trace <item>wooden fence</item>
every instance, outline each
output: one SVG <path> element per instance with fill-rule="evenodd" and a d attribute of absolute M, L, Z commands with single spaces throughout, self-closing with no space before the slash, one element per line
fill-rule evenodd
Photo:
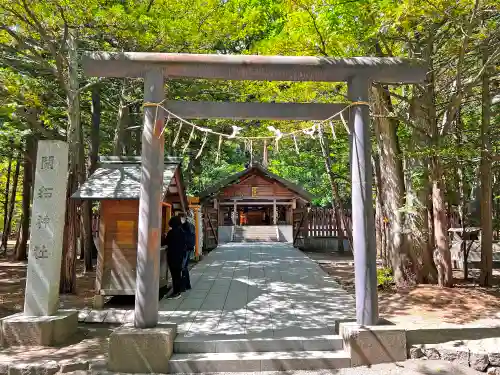
<path fill-rule="evenodd" d="M 203 250 L 206 251 L 211 250 L 217 247 L 218 243 L 218 210 L 212 207 L 204 207 L 202 212 L 203 222 Z"/>
<path fill-rule="evenodd" d="M 340 212 L 334 209 L 320 208 L 305 208 L 294 210 L 293 221 L 293 228 L 294 244 L 297 244 L 306 238 L 339 238 L 339 231 L 342 231 L 344 238 L 347 238 L 347 233 L 352 231 L 352 221 L 351 212 L 348 210 L 344 210 L 345 217 L 343 221 L 341 218 Z"/>

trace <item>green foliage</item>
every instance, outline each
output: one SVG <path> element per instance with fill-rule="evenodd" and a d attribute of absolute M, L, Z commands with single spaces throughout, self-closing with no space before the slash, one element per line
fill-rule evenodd
<path fill-rule="evenodd" d="M 0 164 L 5 165 L 9 144 L 21 148 L 27 135 L 50 138 L 67 136 L 67 87 L 62 83 L 67 77 L 67 31 L 78 33 L 78 53 L 87 50 L 120 51 L 124 50 L 198 53 L 292 55 L 309 55 L 343 57 L 373 55 L 424 57 L 429 36 L 436 36 L 431 58 L 435 75 L 436 108 L 440 123 L 452 96 L 460 50 L 475 5 L 473 1 L 371 0 L 350 1 L 286 0 L 94 0 L 70 1 L 0 0 L 0 135 Z M 398 137 L 405 162 L 419 160 L 407 170 L 407 179 L 416 190 L 427 182 L 427 157 L 437 154 L 443 161 L 450 202 L 456 202 L 457 165 L 463 166 L 468 192 L 477 185 L 477 166 L 479 155 L 480 89 L 477 82 L 462 100 L 460 115 L 462 130 L 452 129 L 432 146 L 425 123 L 416 123 L 406 115 L 415 109 L 410 105 L 415 97 L 428 95 L 411 87 L 392 87 L 394 112 L 398 119 Z M 167 80 L 166 86 L 168 99 L 187 100 L 265 102 L 323 102 L 344 101 L 347 93 L 344 83 L 218 81 L 194 79 Z M 184 127 L 177 146 L 171 146 L 179 123 L 171 121 L 166 134 L 166 149 L 170 154 L 183 155 L 189 194 L 195 194 L 228 175 L 242 169 L 250 159 L 242 142 L 224 142 L 219 163 L 215 163 L 219 137 L 209 136 L 201 157 L 195 158 L 204 139 L 197 134 L 183 152 L 190 130 Z M 269 143 L 270 170 L 304 187 L 316 197 L 314 204 L 331 205 L 332 195 L 317 139 L 300 136 L 298 156 L 290 139 L 280 141 L 279 150 Z M 481 2 L 465 52 L 462 80 L 476 79 L 481 65 L 479 52 L 486 46 L 498 45 L 499 35 L 498 3 L 492 0 Z M 107 79 L 100 84 L 101 106 L 100 153 L 106 155 L 112 151 L 123 80 Z M 327 131 L 334 173 L 345 205 L 349 206 L 350 198 L 348 137 L 342 123 L 335 122 L 337 140 Z M 270 135 L 267 126 L 272 125 L 286 131 L 307 127 L 312 124 L 297 122 L 206 120 L 197 123 L 215 130 L 229 133 L 232 125 L 242 126 L 244 135 Z M 127 79 L 125 101 L 134 110 L 128 124 L 132 128 L 141 124 L 142 79 Z M 80 96 L 85 148 L 88 152 L 91 119 L 90 91 L 83 89 Z M 493 109 L 493 151 L 498 150 L 500 117 L 497 104 Z M 128 153 L 135 153 L 136 130 L 127 130 Z M 263 142 L 254 142 L 253 160 L 262 161 Z M 80 87 L 95 82 L 79 72 Z M 498 78 L 492 86 L 492 95 L 499 95 Z M 499 66 L 497 57 L 491 66 Z"/>
<path fill-rule="evenodd" d="M 377 271 L 377 285 L 379 289 L 387 289 L 391 288 L 394 284 L 394 280 L 393 271 L 391 268 L 378 268 Z"/>

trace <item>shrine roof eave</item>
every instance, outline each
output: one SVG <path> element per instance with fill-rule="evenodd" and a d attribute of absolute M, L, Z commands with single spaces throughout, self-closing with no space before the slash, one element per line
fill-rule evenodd
<path fill-rule="evenodd" d="M 71 197 L 72 199 L 89 200 L 138 200 L 140 196 L 141 180 L 141 166 L 140 157 L 102 157 L 99 162 L 99 166 L 95 171 L 79 188 Z M 177 170 L 180 166 L 180 160 L 173 158 L 166 158 L 164 166 L 163 176 L 162 197 L 166 194 L 170 184 Z"/>
<path fill-rule="evenodd" d="M 252 170 L 257 170 L 269 178 L 275 180 L 296 194 L 306 202 L 311 202 L 314 198 L 314 196 L 306 190 L 299 186 L 271 172 L 259 164 L 255 163 L 244 170 L 236 173 L 220 181 L 203 191 L 199 195 L 200 201 L 205 201 L 215 197 L 222 189 L 238 182 L 240 178 L 252 172 Z"/>

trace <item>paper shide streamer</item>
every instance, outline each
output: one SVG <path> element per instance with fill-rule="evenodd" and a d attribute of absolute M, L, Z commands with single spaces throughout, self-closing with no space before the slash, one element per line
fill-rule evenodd
<path fill-rule="evenodd" d="M 242 129 L 243 128 L 233 125 L 232 128 L 232 134 L 227 138 L 235 138 Z"/>
<path fill-rule="evenodd" d="M 305 134 L 312 137 L 313 138 L 314 138 L 314 134 L 316 131 L 316 126 L 318 125 L 314 124 L 311 128 L 307 129 L 304 129 L 303 132 Z"/>
<path fill-rule="evenodd" d="M 275 144 L 276 152 L 279 152 L 279 141 L 283 136 L 283 132 L 282 134 L 281 130 L 277 129 L 273 126 L 268 126 L 268 129 L 273 132 L 274 132 L 275 136 Z"/>
<path fill-rule="evenodd" d="M 197 159 L 201 154 L 206 144 L 209 134 L 211 134 L 219 136 L 219 143 L 216 158 L 217 164 L 220 159 L 222 138 L 244 140 L 245 151 L 250 151 L 250 158 L 253 163 L 253 140 L 263 140 L 264 145 L 263 156 L 263 164 L 267 166 L 268 158 L 267 140 L 274 140 L 276 152 L 279 152 L 279 140 L 286 137 L 292 137 L 294 143 L 295 151 L 299 154 L 299 149 L 297 140 L 297 136 L 303 134 L 315 138 L 315 134 L 321 124 L 325 124 L 328 120 L 333 138 L 337 139 L 332 119 L 339 116 L 348 134 L 352 134 L 344 117 L 343 112 L 352 107 L 362 105 L 369 106 L 368 102 L 359 101 L 350 103 L 340 111 L 306 129 L 300 129 L 286 133 L 270 125 L 267 129 L 275 134 L 272 136 L 249 136 L 249 137 L 238 135 L 243 128 L 232 124 L 232 130 L 231 134 L 221 133 L 208 128 L 205 128 L 186 120 L 172 112 L 163 106 L 163 101 L 159 103 L 144 103 L 143 107 L 156 107 L 155 116 L 155 125 L 159 114 L 159 109 L 168 115 L 164 126 L 160 134 L 161 138 L 171 118 L 176 119 L 180 122 L 172 145 L 174 146 L 180 141 L 180 134 L 185 124 L 191 126 L 191 131 L 188 139 L 183 148 L 182 153 L 186 152 L 190 144 L 196 130 L 204 133 L 202 144 L 196 156 Z M 386 116 L 377 116 L 381 118 Z"/>

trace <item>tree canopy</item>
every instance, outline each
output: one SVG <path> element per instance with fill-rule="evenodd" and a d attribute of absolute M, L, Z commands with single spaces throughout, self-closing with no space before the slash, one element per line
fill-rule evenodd
<path fill-rule="evenodd" d="M 97 79 L 86 77 L 81 70 L 80 59 L 83 51 L 143 51 L 228 54 L 303 55 L 334 57 L 369 56 L 398 56 L 424 59 L 429 66 L 426 83 L 420 85 L 373 85 L 371 103 L 375 179 L 374 192 L 377 211 L 378 252 L 389 251 L 388 262 L 401 280 L 410 278 L 410 268 L 420 275 L 417 281 L 432 280 L 435 269 L 430 259 L 433 248 L 444 250 L 447 245 L 443 235 L 456 211 L 463 225 L 480 219 L 472 208 L 480 185 L 478 175 L 489 170 L 494 193 L 500 182 L 497 165 L 500 89 L 500 6 L 495 0 L 441 0 L 435 1 L 405 0 L 82 0 L 77 2 L 65 0 L 0 0 L 0 144 L 0 190 L 5 192 L 4 203 L 15 197 L 14 229 L 22 216 L 20 192 L 11 192 L 6 170 L 25 160 L 28 139 L 66 139 L 71 144 L 70 171 L 76 177 L 70 188 L 75 189 L 91 172 L 97 144 L 99 154 L 139 154 L 143 82 L 138 79 Z M 335 122 L 335 135 L 325 126 L 324 136 L 328 144 L 330 165 L 325 171 L 325 158 L 317 135 L 300 137 L 298 155 L 292 140 L 281 140 L 278 150 L 271 141 L 268 145 L 270 170 L 301 185 L 316 196 L 314 204 L 322 206 L 335 205 L 340 201 L 348 207 L 350 198 L 348 133 L 341 122 Z M 327 102 L 346 101 L 346 85 L 338 83 L 222 81 L 176 79 L 165 82 L 168 99 L 255 102 Z M 200 158 L 195 158 L 203 142 L 203 135 L 180 131 L 179 141 L 173 146 L 179 123 L 171 120 L 166 131 L 166 152 L 183 156 L 189 194 L 195 194 L 217 180 L 243 168 L 250 159 L 249 145 L 236 141 L 224 141 L 218 163 L 218 137 L 209 137 Z M 202 120 L 199 125 L 230 134 L 232 124 L 241 126 L 243 135 L 271 135 L 268 125 L 287 131 L 312 126 L 302 122 Z M 253 142 L 252 160 L 262 160 L 264 142 Z M 495 192 L 493 208 L 497 213 L 498 200 Z M 27 177 L 23 171 L 19 185 Z M 500 223 L 495 215 L 496 232 Z"/>

